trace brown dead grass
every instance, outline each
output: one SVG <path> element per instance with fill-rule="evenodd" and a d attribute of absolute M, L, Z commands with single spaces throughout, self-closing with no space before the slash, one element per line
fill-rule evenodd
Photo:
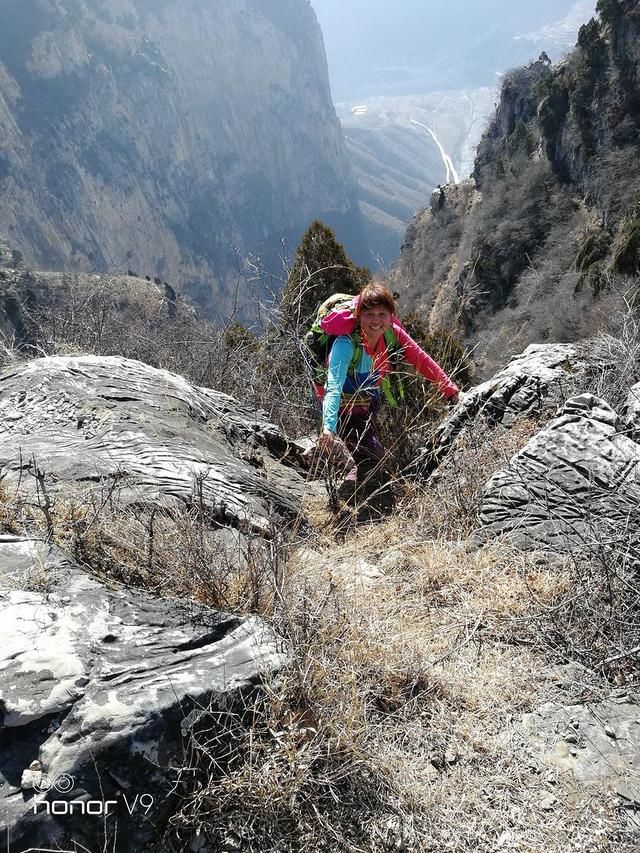
<path fill-rule="evenodd" d="M 56 492 L 50 483 L 51 505 L 48 522 L 44 509 L 45 501 L 26 472 L 19 483 L 0 481 L 0 532 L 33 536 L 51 541 L 68 552 L 79 565 L 106 582 L 116 581 L 128 587 L 144 589 L 155 594 L 193 599 L 217 609 L 233 612 L 238 615 L 255 614 L 266 616 L 273 614 L 277 566 L 272 552 L 279 547 L 280 531 L 274 528 L 271 543 L 265 543 L 255 536 L 239 537 L 237 542 L 218 538 L 212 519 L 199 506 L 176 501 L 164 508 L 132 503 L 129 485 L 125 477 L 86 489 L 67 487 Z"/>
<path fill-rule="evenodd" d="M 527 421 L 513 430 L 470 436 L 428 489 L 404 483 L 396 511 L 383 522 L 347 525 L 327 508 L 326 498 L 310 497 L 305 508 L 310 524 L 287 546 L 276 536 L 267 548 L 255 544 L 244 567 L 239 570 L 230 554 L 225 561 L 197 507 L 166 515 L 120 510 L 117 493 L 55 501 L 52 513 L 54 538 L 94 572 L 164 593 L 179 594 L 239 613 L 257 612 L 272 623 L 290 646 L 291 662 L 240 715 L 214 719 L 192 732 L 191 750 L 176 788 L 184 796 L 165 841 L 167 851 L 185 851 L 198 832 L 210 850 L 292 851 L 501 851 L 560 853 L 571 850 L 595 853 L 614 849 L 617 817 L 610 797 L 578 791 L 569 778 L 551 779 L 518 727 L 519 715 L 544 703 L 598 699 L 607 688 L 595 675 L 570 688 L 560 688 L 551 664 L 559 662 L 548 636 L 553 615 L 574 592 L 576 568 L 571 560 L 551 565 L 542 554 L 524 554 L 501 542 L 474 548 L 467 540 L 476 523 L 481 486 L 536 430 Z M 36 498 L 21 498 L 6 487 L 0 497 L 4 528 L 46 532 L 46 520 Z M 556 798 L 551 809 L 544 802 L 549 793 Z"/>
<path fill-rule="evenodd" d="M 491 849 L 506 832 L 513 850 L 567 850 L 577 838 L 585 849 L 604 849 L 587 840 L 596 829 L 596 817 L 560 801 L 553 816 L 564 829 L 552 833 L 545 826 L 547 817 L 538 804 L 549 790 L 542 773 L 507 727 L 516 715 L 558 697 L 549 676 L 549 661 L 536 636 L 541 612 L 556 605 L 570 586 L 570 568 L 549 567 L 539 555 L 525 555 L 501 544 L 470 551 L 458 542 L 424 539 L 405 514 L 403 525 L 396 516 L 386 524 L 359 531 L 339 555 L 341 569 L 331 564 L 335 550 L 328 542 L 324 555 L 329 567 L 316 569 L 315 579 L 311 576 L 307 558 L 292 568 L 291 584 L 321 591 L 328 581 L 338 609 L 352 628 L 341 640 L 340 655 L 349 657 L 349 667 L 327 660 L 322 669 L 332 681 L 328 695 L 343 696 L 373 663 L 375 676 L 368 684 L 365 714 L 369 714 L 364 753 L 382 767 L 412 828 L 410 850 Z M 383 568 L 378 578 L 354 584 L 349 565 L 361 558 Z M 332 619 L 325 628 L 332 632 Z"/>
<path fill-rule="evenodd" d="M 516 725 L 520 714 L 549 701 L 568 702 L 597 697 L 604 688 L 595 676 L 590 684 L 560 690 L 541 633 L 546 628 L 545 615 L 559 605 L 572 586 L 572 564 L 550 566 L 542 554 L 524 554 L 502 543 L 473 549 L 461 542 L 427 537 L 421 508 L 408 504 L 385 522 L 360 526 L 345 539 L 341 525 L 330 525 L 324 500 L 313 498 L 306 509 L 315 521 L 313 537 L 290 553 L 275 621 L 292 646 L 293 664 L 271 688 L 266 702 L 239 740 L 238 765 L 233 773 L 209 774 L 209 788 L 192 808 L 199 814 L 206 803 L 218 805 L 206 836 L 217 844 L 231 828 L 246 850 L 457 851 L 603 851 L 612 849 L 617 819 L 611 798 L 577 791 L 570 779 L 551 779 Z M 544 801 L 551 793 L 557 798 L 550 810 Z"/>

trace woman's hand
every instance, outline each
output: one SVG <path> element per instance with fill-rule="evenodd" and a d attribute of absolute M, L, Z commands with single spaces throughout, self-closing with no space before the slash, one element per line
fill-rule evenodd
<path fill-rule="evenodd" d="M 464 401 L 466 396 L 465 392 L 459 390 L 457 393 L 447 398 L 447 403 L 454 406 Z"/>
<path fill-rule="evenodd" d="M 328 430 L 323 430 L 318 440 L 317 445 L 321 453 L 327 460 L 331 464 L 340 469 L 347 471 L 355 467 L 355 461 L 343 440 L 333 433 Z"/>
<path fill-rule="evenodd" d="M 318 439 L 317 445 L 320 450 L 327 455 L 330 454 L 337 441 L 339 441 L 336 435 L 328 430 L 323 430 Z"/>

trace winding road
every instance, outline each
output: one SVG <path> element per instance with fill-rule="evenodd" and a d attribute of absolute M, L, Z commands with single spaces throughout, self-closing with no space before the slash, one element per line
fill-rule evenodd
<path fill-rule="evenodd" d="M 459 183 L 460 179 L 458 174 L 449 155 L 445 151 L 434 131 L 426 125 L 414 119 L 409 119 L 410 122 L 425 129 L 432 137 L 439 150 L 446 169 L 446 183 L 450 183 L 453 178 L 453 183 Z"/>

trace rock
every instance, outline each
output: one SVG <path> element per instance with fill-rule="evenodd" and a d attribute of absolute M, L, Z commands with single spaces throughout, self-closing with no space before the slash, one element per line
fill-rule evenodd
<path fill-rule="evenodd" d="M 385 575 L 393 575 L 400 572 L 410 567 L 419 570 L 422 564 L 420 560 L 411 551 L 410 546 L 405 546 L 402 548 L 391 548 L 382 556 L 378 564 L 379 570 Z"/>
<path fill-rule="evenodd" d="M 640 436 L 640 381 L 631 387 L 624 406 L 623 413 L 627 425 L 636 439 Z"/>
<path fill-rule="evenodd" d="M 229 833 L 225 838 L 220 849 L 226 853 L 241 853 L 242 849 L 242 840 L 236 833 Z"/>
<path fill-rule="evenodd" d="M 66 356 L 37 359 L 0 372 L 0 466 L 7 481 L 18 482 L 35 490 L 35 479 L 24 472 L 32 460 L 44 474 L 52 495 L 61 487 L 117 483 L 124 503 L 149 506 L 203 502 L 220 524 L 244 532 L 268 533 L 273 513 L 292 517 L 299 511 L 304 481 L 294 470 L 279 463 L 273 454 L 284 450 L 287 441 L 278 428 L 243 407 L 227 394 L 193 386 L 180 376 L 120 357 Z"/>
<path fill-rule="evenodd" d="M 553 809 L 557 802 L 557 799 L 554 794 L 550 793 L 541 798 L 538 803 L 539 807 L 543 810 L 548 811 Z"/>
<path fill-rule="evenodd" d="M 430 199 L 430 209 L 433 214 L 435 214 L 444 207 L 446 196 L 445 189 L 439 185 L 431 194 Z"/>
<path fill-rule="evenodd" d="M 35 789 L 42 790 L 43 773 L 39 770 L 27 769 L 23 771 L 20 782 L 20 788 L 24 790 L 31 790 Z M 32 764 L 39 764 L 39 762 L 32 762 Z"/>
<path fill-rule="evenodd" d="M 452 749 L 445 751 L 444 760 L 445 764 L 449 766 L 453 765 L 457 763 L 460 757 L 458 752 Z"/>
<path fill-rule="evenodd" d="M 291 442 L 299 451 L 304 458 L 309 459 L 314 456 L 317 446 L 317 436 L 313 435 L 304 436 Z"/>
<path fill-rule="evenodd" d="M 623 537 L 630 546 L 640 536 L 640 522 L 637 511 L 640 500 L 640 446 L 625 433 L 620 419 L 607 403 L 587 393 L 568 400 L 558 417 L 532 438 L 487 484 L 483 495 L 480 514 L 481 529 L 473 537 L 479 542 L 494 536 L 506 536 L 519 547 L 564 552 L 585 546 L 597 547 L 595 528 Z"/>
<path fill-rule="evenodd" d="M 513 844 L 515 837 L 513 833 L 509 830 L 503 830 L 496 840 L 495 843 L 494 849 L 502 849 L 500 848 L 512 849 Z"/>
<path fill-rule="evenodd" d="M 385 573 L 392 572 L 400 568 L 405 563 L 407 559 L 404 552 L 401 548 L 390 548 L 381 558 L 379 562 L 380 569 Z"/>
<path fill-rule="evenodd" d="M 424 774 L 426 779 L 430 782 L 434 782 L 438 780 L 440 775 L 438 770 L 436 766 L 432 762 L 428 762 L 425 768 Z"/>
<path fill-rule="evenodd" d="M 593 676 L 593 672 L 578 662 L 574 661 L 566 664 L 560 664 L 550 665 L 541 671 L 543 679 L 553 686 L 562 690 L 566 693 L 577 690 L 584 693 L 585 689 L 589 691 Z"/>
<path fill-rule="evenodd" d="M 203 717 L 224 735 L 224 716 L 254 692 L 261 676 L 283 665 L 287 656 L 272 632 L 256 618 L 237 618 L 196 604 L 155 598 L 138 590 L 108 587 L 83 572 L 58 548 L 25 537 L 0 537 L 0 617 L 3 628 L 0 662 L 0 809 L 16 849 L 65 846 L 73 841 L 90 849 L 115 849 L 121 853 L 138 853 L 160 828 L 172 805 L 171 788 L 184 761 L 185 739 Z M 30 580 L 46 573 L 47 589 L 34 590 Z M 102 812 L 81 812 L 91 803 Z M 117 848 L 111 846 L 117 823 Z M 48 793 L 31 795 L 34 788 Z"/>
<path fill-rule="evenodd" d="M 2 242 L 0 242 L 0 269 L 4 268 L 8 268 L 12 266 L 13 254 L 9 246 Z"/>
<path fill-rule="evenodd" d="M 383 574 L 377 566 L 361 557 L 356 558 L 348 557 L 339 557 L 330 566 L 330 574 L 332 579 L 340 584 L 345 591 L 356 596 L 366 595 L 369 589 L 379 583 L 383 579 Z"/>
<path fill-rule="evenodd" d="M 581 374 L 585 366 L 573 344 L 536 344 L 528 347 L 522 354 L 512 358 L 508 365 L 489 380 L 470 389 L 437 431 L 433 449 L 425 449 L 423 456 L 416 464 L 431 469 L 449 453 L 461 432 L 473 425 L 479 416 L 491 425 L 499 424 L 509 427 L 518 419 L 538 411 L 543 405 L 550 406 L 559 403 L 563 396 L 570 373 L 572 381 Z"/>
<path fill-rule="evenodd" d="M 358 558 L 354 561 L 341 561 L 340 570 L 343 574 L 347 583 L 347 588 L 352 588 L 354 592 L 364 594 L 369 588 L 377 583 L 382 579 L 383 575 L 379 568 L 375 565 L 362 558 Z"/>
<path fill-rule="evenodd" d="M 531 745 L 546 764 L 573 775 L 582 785 L 616 793 L 630 807 L 640 808 L 640 697 L 633 695 L 623 695 L 592 704 L 564 706 L 550 703 L 523 717 L 522 727 Z M 576 721 L 581 732 L 580 747 L 571 749 L 563 737 L 568 728 L 575 728 Z M 617 736 L 614 740 L 608 732 L 615 730 Z"/>

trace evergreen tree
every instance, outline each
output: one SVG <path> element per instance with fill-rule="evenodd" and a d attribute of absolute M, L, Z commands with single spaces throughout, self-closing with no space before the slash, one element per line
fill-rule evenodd
<path fill-rule="evenodd" d="M 294 262 L 283 291 L 282 306 L 286 322 L 291 323 L 298 329 L 308 326 L 313 321 L 318 305 L 334 293 L 343 293 L 356 294 L 372 276 L 366 267 L 357 267 L 347 255 L 342 244 L 337 242 L 334 232 L 317 219 L 307 229 L 296 252 Z"/>

